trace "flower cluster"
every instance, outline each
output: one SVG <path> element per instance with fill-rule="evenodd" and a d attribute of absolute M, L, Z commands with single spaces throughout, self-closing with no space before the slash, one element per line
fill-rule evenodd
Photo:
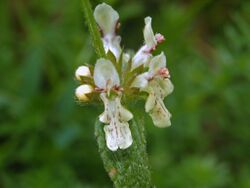
<path fill-rule="evenodd" d="M 142 93 L 147 94 L 145 106 L 145 111 L 150 115 L 155 126 L 160 127 L 166 127 L 171 125 L 170 119 L 171 115 L 165 106 L 163 101 L 165 97 L 173 91 L 173 86 L 170 80 L 170 75 L 166 65 L 166 57 L 162 51 L 159 55 L 153 56 L 152 53 L 156 47 L 165 40 L 163 35 L 154 33 L 151 26 L 152 18 L 147 16 L 145 19 L 145 26 L 143 31 L 144 39 L 144 45 L 133 55 L 123 52 L 120 45 L 121 37 L 116 34 L 119 27 L 119 15 L 112 7 L 104 3 L 102 3 L 95 8 L 94 15 L 96 22 L 98 25 L 101 33 L 103 45 L 106 53 L 106 57 L 98 59 L 93 69 L 86 66 L 80 66 L 75 73 L 76 79 L 83 83 L 76 89 L 75 93 L 78 100 L 85 102 L 90 101 L 94 95 L 98 95 L 104 104 L 104 112 L 99 116 L 99 120 L 105 124 L 104 129 L 107 147 L 113 151 L 120 149 L 125 149 L 132 145 L 133 140 L 128 121 L 133 118 L 133 114 L 122 105 L 124 96 L 132 95 L 138 96 Z"/>

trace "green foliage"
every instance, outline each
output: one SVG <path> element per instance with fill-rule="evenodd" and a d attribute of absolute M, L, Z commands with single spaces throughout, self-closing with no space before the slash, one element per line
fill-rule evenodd
<path fill-rule="evenodd" d="M 146 121 L 147 145 L 154 181 L 157 187 L 192 187 L 196 188 L 233 187 L 249 188 L 250 164 L 249 156 L 250 138 L 249 124 L 250 106 L 249 94 L 250 90 L 250 19 L 249 15 L 250 3 L 246 1 L 227 0 L 217 1 L 190 1 L 130 0 L 126 1 L 110 0 L 104 2 L 109 3 L 121 13 L 122 25 L 120 32 L 123 38 L 122 43 L 136 50 L 142 43 L 143 18 L 148 15 L 153 17 L 153 28 L 166 36 L 166 42 L 159 47 L 157 54 L 162 50 L 167 54 L 169 68 L 175 88 L 174 93 L 166 101 L 167 106 L 173 116 L 171 128 L 161 129 L 153 127 L 151 119 L 145 115 Z M 88 31 L 85 25 L 80 1 L 50 0 L 39 1 L 25 0 L 21 1 L 0 1 L 0 72 L 1 76 L 0 87 L 0 187 L 8 188 L 19 187 L 23 188 L 36 187 L 74 187 L 111 187 L 111 183 L 102 165 L 94 135 L 94 121 L 102 111 L 102 107 L 78 105 L 74 98 L 75 83 L 73 78 L 75 67 L 87 63 L 94 64 L 96 59 Z M 144 111 L 144 104 L 139 102 L 128 106 L 131 111 Z M 94 1 L 94 6 L 101 1 Z"/>

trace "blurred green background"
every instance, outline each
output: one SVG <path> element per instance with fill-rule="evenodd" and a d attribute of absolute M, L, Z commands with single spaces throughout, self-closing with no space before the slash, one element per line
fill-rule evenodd
<path fill-rule="evenodd" d="M 234 0 L 142 0 L 110 0 L 105 2 L 111 4 L 120 14 L 122 26 L 119 34 L 123 37 L 122 43 L 127 48 L 138 49 L 143 41 L 142 31 L 144 24 L 143 18 L 148 15 L 153 16 L 153 30 L 165 35 L 167 41 L 157 49 L 157 53 L 163 50 L 167 54 L 168 64 L 176 91 L 164 101 L 172 114 L 172 126 L 163 130 L 153 127 L 150 117 L 146 116 L 146 126 L 149 154 L 154 180 L 157 187 L 184 188 L 214 188 L 225 187 L 250 188 L 250 182 L 250 27 L 250 2 Z M 90 36 L 84 23 L 80 0 L 75 1 L 57 0 L 2 0 L 0 4 L 0 163 L 0 188 L 59 188 L 112 187 L 111 183 L 103 168 L 94 137 L 94 120 L 102 111 L 102 107 L 78 105 L 74 97 L 74 90 L 77 85 L 73 75 L 76 67 L 84 63 L 95 63 L 96 58 L 91 43 Z M 143 103 L 139 103 L 131 109 L 144 111 Z M 101 1 L 92 1 L 94 7 Z"/>

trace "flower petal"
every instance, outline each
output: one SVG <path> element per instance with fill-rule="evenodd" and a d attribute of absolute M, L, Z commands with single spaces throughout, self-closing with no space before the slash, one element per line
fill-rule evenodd
<path fill-rule="evenodd" d="M 166 66 L 166 57 L 164 53 L 162 51 L 160 54 L 152 58 L 152 59 L 149 64 L 149 73 L 152 74 L 156 74 L 161 68 L 165 68 Z"/>
<path fill-rule="evenodd" d="M 107 89 L 107 87 L 119 86 L 120 84 L 119 76 L 117 72 L 115 67 L 114 66 L 111 62 L 112 61 L 106 60 L 108 59 L 100 58 L 102 59 L 98 59 L 94 69 L 94 81 L 97 87 L 104 89 Z"/>
<path fill-rule="evenodd" d="M 148 112 L 154 108 L 155 104 L 155 99 L 156 101 L 155 95 L 151 93 L 151 95 L 150 93 L 146 101 L 145 106 L 145 111 Z"/>
<path fill-rule="evenodd" d="M 171 125 L 170 119 L 171 117 L 171 115 L 165 106 L 162 99 L 158 98 L 155 101 L 155 105 L 151 111 L 149 113 L 152 119 L 155 126 L 163 128 L 163 127 L 167 127 Z"/>
<path fill-rule="evenodd" d="M 173 92 L 174 88 L 174 86 L 170 80 L 171 79 L 166 78 L 159 81 L 160 86 L 163 90 L 163 97 L 165 97 L 171 93 Z"/>
<path fill-rule="evenodd" d="M 104 3 L 102 3 L 97 6 L 94 11 L 94 16 L 97 23 L 101 29 L 104 36 L 107 35 L 111 34 L 112 35 L 115 33 L 116 25 L 119 19 L 119 16 L 117 12 L 110 6 Z"/>
<path fill-rule="evenodd" d="M 105 136 L 106 140 L 106 144 L 108 148 L 112 151 L 116 151 L 118 148 L 123 149 L 127 149 L 132 143 L 133 142 L 131 132 L 129 128 L 129 124 L 125 122 L 122 122 L 124 123 L 105 125 L 104 128 Z"/>
<path fill-rule="evenodd" d="M 104 108 L 105 108 L 103 113 L 99 115 L 99 121 L 105 123 L 110 123 L 111 116 L 110 118 L 109 113 L 109 106 L 110 106 L 108 98 L 107 98 L 105 93 L 102 93 L 101 92 L 100 97 L 102 100 L 104 104 Z"/>
<path fill-rule="evenodd" d="M 126 122 L 132 119 L 133 118 L 133 114 L 128 110 L 121 105 L 120 110 L 120 120 Z"/>
<path fill-rule="evenodd" d="M 103 113 L 99 115 L 99 121 L 103 123 L 109 123 L 110 121 L 110 119 L 108 119 L 108 116 L 105 110 Z"/>
<path fill-rule="evenodd" d="M 102 39 L 104 48 L 106 53 L 109 51 L 110 51 L 115 55 L 116 59 L 119 59 L 121 52 L 120 41 L 121 43 L 121 37 L 119 36 L 113 36 L 109 35 L 107 36 Z"/>
<path fill-rule="evenodd" d="M 157 43 L 154 33 L 152 29 L 151 22 L 152 22 L 152 18 L 150 17 L 146 17 L 145 20 L 145 25 L 143 33 L 144 35 L 144 39 L 146 44 L 148 48 L 154 48 L 157 44 Z"/>
<path fill-rule="evenodd" d="M 107 147 L 112 151 L 116 151 L 118 148 L 118 138 L 116 130 L 116 127 L 109 125 L 105 125 L 104 128 L 106 143 Z"/>
<path fill-rule="evenodd" d="M 148 84 L 148 73 L 146 72 L 147 73 L 143 73 L 137 76 L 134 80 L 131 85 L 131 87 L 141 88 L 145 88 Z"/>
<path fill-rule="evenodd" d="M 132 65 L 131 70 L 133 70 L 138 67 L 142 65 L 147 65 L 149 62 L 152 56 L 152 54 L 147 51 L 148 49 L 146 45 L 145 45 L 141 47 L 132 59 Z"/>
<path fill-rule="evenodd" d="M 133 143 L 131 132 L 129 126 L 130 125 L 126 122 L 122 122 L 121 124 L 120 122 L 119 129 L 118 133 L 120 134 L 119 136 L 119 140 L 118 144 L 120 149 L 127 149 L 130 145 L 131 147 L 132 141 Z"/>

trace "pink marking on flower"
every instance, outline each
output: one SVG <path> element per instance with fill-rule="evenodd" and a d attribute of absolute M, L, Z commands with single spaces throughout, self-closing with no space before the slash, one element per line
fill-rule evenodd
<path fill-rule="evenodd" d="M 97 87 L 96 86 L 94 90 L 97 92 L 105 92 L 105 89 Z"/>
<path fill-rule="evenodd" d="M 170 74 L 168 69 L 166 68 L 161 68 L 160 70 L 159 68 L 158 74 L 163 77 L 166 78 L 170 78 Z"/>
<path fill-rule="evenodd" d="M 147 54 L 151 54 L 154 50 L 156 50 L 157 45 L 156 47 L 156 45 L 154 46 L 143 51 L 143 52 Z"/>
<path fill-rule="evenodd" d="M 121 92 L 125 90 L 121 87 L 116 85 L 113 87 L 113 90 L 117 92 Z"/>
<path fill-rule="evenodd" d="M 157 43 L 161 43 L 165 41 L 165 37 L 161 34 L 159 33 L 158 32 L 155 36 Z"/>
<path fill-rule="evenodd" d="M 156 49 L 158 45 L 159 44 L 165 41 L 165 37 L 159 33 L 158 32 L 155 36 L 155 38 L 157 42 L 157 44 L 152 47 L 143 51 L 146 53 L 151 53 L 156 50 Z"/>
<path fill-rule="evenodd" d="M 122 92 L 125 90 L 123 88 L 117 85 L 116 85 L 111 88 L 109 89 L 115 92 Z M 95 92 L 106 93 L 108 92 L 108 88 L 104 88 L 106 89 L 102 88 L 96 87 L 94 88 Z"/>

